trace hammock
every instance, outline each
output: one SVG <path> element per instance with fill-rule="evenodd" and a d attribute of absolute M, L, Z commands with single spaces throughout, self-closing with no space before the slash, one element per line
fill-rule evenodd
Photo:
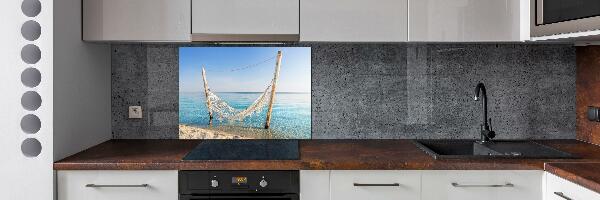
<path fill-rule="evenodd" d="M 252 116 L 263 111 L 269 101 L 269 97 L 271 96 L 271 89 L 273 81 L 270 83 L 259 97 L 253 101 L 253 103 L 246 108 L 242 110 L 233 108 L 229 104 L 214 93 L 208 89 L 208 99 L 210 104 L 208 109 L 210 113 L 215 114 L 221 120 L 225 119 L 235 121 L 240 121 L 249 116 Z"/>
<path fill-rule="evenodd" d="M 270 121 L 273 101 L 274 101 L 275 92 L 280 66 L 282 54 L 281 51 L 278 51 L 275 69 L 273 78 L 257 99 L 255 99 L 251 105 L 244 109 L 237 109 L 231 106 L 221 98 L 210 90 L 206 77 L 206 73 L 204 67 L 202 69 L 202 74 L 204 83 L 205 97 L 210 119 L 211 124 L 213 116 L 216 115 L 221 120 L 242 121 L 247 117 L 255 115 L 262 112 L 268 104 L 268 110 L 266 118 L 265 128 L 269 128 Z"/>

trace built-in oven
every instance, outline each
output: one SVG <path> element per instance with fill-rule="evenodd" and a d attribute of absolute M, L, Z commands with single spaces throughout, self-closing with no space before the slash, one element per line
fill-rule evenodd
<path fill-rule="evenodd" d="M 252 199 L 259 200 L 299 200 L 299 171 L 197 171 L 179 171 L 179 200 L 207 200 L 211 199 L 222 200 L 248 200 Z"/>
<path fill-rule="evenodd" d="M 535 37 L 563 34 L 596 30 L 600 30 L 600 0 L 532 0 L 532 24 L 531 35 Z"/>

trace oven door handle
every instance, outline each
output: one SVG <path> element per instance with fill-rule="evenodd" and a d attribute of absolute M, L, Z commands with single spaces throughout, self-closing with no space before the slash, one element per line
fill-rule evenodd
<path fill-rule="evenodd" d="M 377 184 L 363 183 L 353 183 L 353 186 L 358 187 L 389 187 L 400 186 L 400 184 L 398 183 L 388 183 L 380 184 L 382 183 Z"/>

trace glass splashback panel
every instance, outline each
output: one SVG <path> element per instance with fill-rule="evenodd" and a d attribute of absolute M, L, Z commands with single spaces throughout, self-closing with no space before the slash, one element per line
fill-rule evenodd
<path fill-rule="evenodd" d="M 179 139 L 311 139 L 311 47 L 180 47 L 179 52 Z"/>

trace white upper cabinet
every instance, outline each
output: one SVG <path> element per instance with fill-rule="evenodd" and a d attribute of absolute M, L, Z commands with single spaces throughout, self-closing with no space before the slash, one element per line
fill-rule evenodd
<path fill-rule="evenodd" d="M 350 42 L 402 42 L 407 41 L 408 4 L 407 0 L 301 0 L 300 18 L 300 41 Z"/>
<path fill-rule="evenodd" d="M 299 26 L 299 9 L 300 4 L 299 0 L 192 0 L 192 40 L 197 41 L 298 41 L 300 27 Z"/>
<path fill-rule="evenodd" d="M 191 23 L 190 0 L 83 0 L 82 12 L 83 18 L 83 40 L 88 41 L 190 41 Z"/>
<path fill-rule="evenodd" d="M 530 39 L 530 4 L 529 0 L 410 0 L 409 5 L 409 41 L 442 42 L 459 42 L 514 41 L 524 41 Z"/>
<path fill-rule="evenodd" d="M 530 40 L 531 9 L 530 0 L 83 0 L 83 40 L 90 41 L 204 41 L 210 42 L 229 41 L 256 41 L 260 42 L 279 41 L 332 42 L 507 42 Z"/>

